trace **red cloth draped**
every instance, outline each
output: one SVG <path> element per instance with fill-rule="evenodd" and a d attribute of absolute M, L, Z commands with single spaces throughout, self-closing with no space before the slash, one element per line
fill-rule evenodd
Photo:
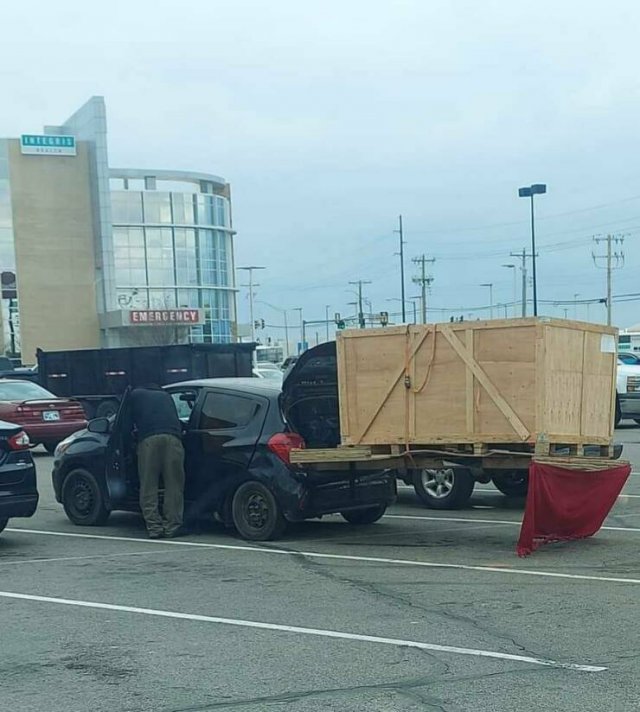
<path fill-rule="evenodd" d="M 517 547 L 517 555 L 522 556 L 529 555 L 544 543 L 578 539 L 593 535 L 599 530 L 619 495 L 631 471 L 631 466 L 626 463 L 595 471 L 578 470 L 532 461 L 529 470 L 529 481 L 525 512 Z"/>

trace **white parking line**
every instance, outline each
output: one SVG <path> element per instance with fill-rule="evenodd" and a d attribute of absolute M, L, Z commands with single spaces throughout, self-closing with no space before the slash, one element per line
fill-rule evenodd
<path fill-rule="evenodd" d="M 507 520 L 451 517 L 437 516 L 415 515 L 407 515 L 385 514 L 385 518 L 392 519 L 417 520 L 455 522 L 467 523 L 490 524 L 497 524 L 517 526 L 521 526 L 521 521 L 515 520 Z M 604 526 L 600 530 L 613 531 L 619 531 L 635 533 L 640 532 L 640 528 Z"/>
<path fill-rule="evenodd" d="M 627 584 L 640 585 L 640 579 L 564 573 L 496 566 L 446 563 L 409 560 L 393 558 L 337 554 L 289 549 L 291 550 L 242 545 L 231 545 L 200 542 L 165 540 L 155 540 L 116 536 L 37 530 L 22 528 L 9 528 L 5 530 L 18 533 L 79 538 L 137 543 L 143 542 L 150 545 L 193 547 L 289 556 L 303 556 L 308 558 L 419 567 L 424 568 L 460 570 L 515 575 Z"/>
<path fill-rule="evenodd" d="M 386 645 L 460 655 L 488 658 L 584 672 L 600 672 L 608 669 L 606 667 L 562 662 L 540 658 L 476 649 L 442 645 L 429 643 L 331 630 L 311 628 L 195 614 L 87 601 L 0 591 L 0 597 L 46 603 L 145 615 L 265 630 Z"/>

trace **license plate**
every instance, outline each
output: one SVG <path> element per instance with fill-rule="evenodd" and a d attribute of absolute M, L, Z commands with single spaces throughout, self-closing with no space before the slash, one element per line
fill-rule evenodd
<path fill-rule="evenodd" d="M 60 415 L 59 411 L 52 410 L 50 411 L 44 411 L 43 414 L 43 420 L 46 421 L 59 421 L 60 419 Z"/>

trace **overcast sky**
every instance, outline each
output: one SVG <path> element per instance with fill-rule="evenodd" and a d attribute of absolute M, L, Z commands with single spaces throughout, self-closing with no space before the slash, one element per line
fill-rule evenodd
<path fill-rule="evenodd" d="M 4 1 L 2 12 L 0 136 L 13 136 L 64 120 L 92 94 L 106 96 L 111 166 L 196 169 L 224 176 L 232 185 L 237 264 L 264 265 L 257 297 L 281 308 L 303 307 L 305 319 L 323 319 L 325 310 L 352 313 L 349 280 L 371 280 L 364 290 L 376 310 L 399 310 L 399 275 L 395 229 L 400 212 L 405 218 L 408 296 L 418 295 L 411 258 L 422 253 L 435 258 L 430 298 L 431 318 L 489 314 L 472 310 L 490 303 L 486 283 L 493 283 L 494 302 L 512 301 L 513 287 L 510 252 L 531 244 L 527 202 L 517 197 L 518 186 L 545 181 L 549 192 L 537 200 L 540 300 L 596 299 L 605 296 L 605 272 L 593 267 L 592 236 L 612 232 L 626 235 L 624 268 L 614 274 L 614 294 L 640 293 L 640 168 L 637 157 L 640 108 L 640 4 L 637 0 L 589 1 L 433 0 L 232 0 L 136 0 L 33 2 Z M 613 319 L 620 327 L 640 322 L 640 301 L 616 304 Z M 540 305 L 550 315 L 587 318 L 587 307 Z M 282 321 L 277 312 L 263 305 L 258 314 L 274 325 Z M 605 308 L 592 304 L 588 317 L 605 320 Z M 237 299 L 246 320 L 246 289 Z"/>

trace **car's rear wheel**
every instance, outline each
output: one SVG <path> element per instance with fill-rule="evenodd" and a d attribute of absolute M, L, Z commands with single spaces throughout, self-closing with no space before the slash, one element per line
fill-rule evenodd
<path fill-rule="evenodd" d="M 8 520 L 9 519 L 3 518 L 5 519 L 0 519 L 0 532 L 2 532 L 5 528 L 7 526 Z"/>
<path fill-rule="evenodd" d="M 349 523 L 355 525 L 366 525 L 374 523 L 384 516 L 388 505 L 382 504 L 355 510 L 341 512 L 341 516 Z"/>
<path fill-rule="evenodd" d="M 453 509 L 463 507 L 468 501 L 473 491 L 475 483 L 470 470 L 460 467 L 450 467 L 438 469 L 420 469 L 414 471 L 413 485 L 417 495 L 427 507 L 435 509 Z"/>
<path fill-rule="evenodd" d="M 507 470 L 507 471 L 493 475 L 492 480 L 495 487 L 501 492 L 507 496 L 514 497 L 526 497 L 528 490 L 528 470 Z"/>
<path fill-rule="evenodd" d="M 282 535 L 286 527 L 286 522 L 276 498 L 268 488 L 259 482 L 255 481 L 250 481 L 242 484 L 236 491 L 232 499 L 231 512 L 233 524 L 242 538 L 254 541 L 262 541 L 275 539 Z"/>
<path fill-rule="evenodd" d="M 72 523 L 83 526 L 99 526 L 105 524 L 109 516 L 110 512 L 105 503 L 104 496 L 97 480 L 91 472 L 80 467 L 71 471 L 65 478 L 62 489 L 62 502 L 65 512 Z"/>

